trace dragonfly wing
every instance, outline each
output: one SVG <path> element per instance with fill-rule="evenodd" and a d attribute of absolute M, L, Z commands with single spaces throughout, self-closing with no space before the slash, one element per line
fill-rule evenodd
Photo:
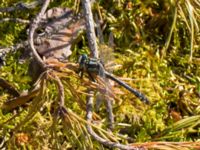
<path fill-rule="evenodd" d="M 110 82 L 109 84 L 109 79 L 107 79 L 105 73 L 105 68 L 104 70 L 105 65 L 111 57 L 110 57 L 112 53 L 112 50 L 108 45 L 104 44 L 104 41 L 103 32 L 100 25 L 100 22 L 97 15 L 95 16 L 97 27 L 97 36 L 99 40 L 99 48 L 100 60 L 103 61 L 99 63 L 100 68 L 99 72 L 99 76 L 104 80 L 105 86 L 105 91 L 104 95 L 99 95 L 96 100 L 97 104 L 96 103 L 97 107 L 100 107 L 99 103 L 100 105 L 104 99 L 105 101 L 106 99 L 106 106 L 108 114 L 109 128 L 113 130 L 114 118 L 112 111 L 112 102 L 110 98 L 110 95 L 114 94 L 110 92 L 111 86 Z"/>

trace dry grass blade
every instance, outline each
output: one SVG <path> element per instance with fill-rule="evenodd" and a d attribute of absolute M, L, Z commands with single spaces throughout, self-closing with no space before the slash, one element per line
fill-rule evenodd
<path fill-rule="evenodd" d="M 90 125 L 97 130 L 102 132 L 103 133 L 111 139 L 115 139 L 115 137 L 112 133 L 105 130 L 92 123 L 89 122 L 82 118 L 74 112 L 68 108 L 67 110 L 69 111 L 66 111 L 68 116 L 72 119 L 72 118 L 76 119 L 79 123 L 82 122 L 84 124 L 89 124 Z M 64 112 L 65 115 L 64 116 L 67 114 L 65 113 Z"/>
<path fill-rule="evenodd" d="M 65 82 L 64 80 L 63 84 L 67 86 L 71 93 L 75 98 L 76 101 L 77 99 L 77 103 L 78 102 L 80 107 L 83 109 L 85 109 L 85 104 L 81 98 L 72 85 L 68 82 Z"/>
<path fill-rule="evenodd" d="M 194 24 L 195 18 L 193 12 L 193 7 L 189 1 L 190 0 L 186 0 L 186 7 L 188 10 L 189 18 L 191 27 L 191 31 L 190 46 L 190 61 L 192 61 L 193 53 L 194 38 Z"/>
<path fill-rule="evenodd" d="M 86 139 L 85 136 L 86 135 L 87 135 L 85 131 L 86 131 L 85 127 L 85 123 L 81 121 L 72 115 L 71 114 L 69 110 L 70 109 L 64 108 L 63 109 L 62 113 L 63 123 L 66 130 L 65 131 L 69 134 L 67 134 L 68 139 L 72 139 L 76 140 L 71 142 L 73 143 L 76 143 L 76 145 L 78 144 L 80 148 L 91 146 L 93 145 L 91 141 L 90 137 L 87 137 L 87 140 L 84 141 L 86 142 L 81 142 L 81 138 L 85 138 Z M 68 137 L 68 135 L 69 135 L 71 136 Z"/>
<path fill-rule="evenodd" d="M 200 115 L 196 115 L 198 116 L 194 116 L 182 119 L 183 120 L 178 121 L 169 127 L 167 128 L 163 131 L 161 133 L 159 136 L 160 137 L 155 139 L 159 140 L 163 140 L 165 139 L 172 138 L 176 133 L 177 132 L 183 132 L 185 131 L 190 132 L 191 129 L 192 131 L 194 126 L 195 127 L 200 124 L 199 119 L 200 119 Z"/>
<path fill-rule="evenodd" d="M 148 143 L 139 144 L 135 143 L 137 144 L 133 144 L 133 146 L 143 146 L 148 149 L 163 150 L 188 150 L 193 149 L 198 150 L 200 147 L 200 142 L 146 142 Z"/>
<path fill-rule="evenodd" d="M 187 27 L 190 33 L 191 33 L 191 28 L 188 22 L 185 14 L 180 4 L 178 4 L 179 12 Z"/>
<path fill-rule="evenodd" d="M 179 130 L 184 128 L 189 127 L 193 125 L 195 123 L 200 119 L 200 115 L 196 115 L 198 116 L 194 116 L 183 119 L 175 123 L 172 128 L 174 131 Z"/>
<path fill-rule="evenodd" d="M 175 5 L 174 7 L 173 22 L 172 23 L 169 34 L 165 43 L 165 45 L 163 49 L 162 50 L 162 57 L 165 57 L 167 49 L 168 49 L 172 36 L 174 30 L 176 26 L 177 14 L 177 8 Z"/>

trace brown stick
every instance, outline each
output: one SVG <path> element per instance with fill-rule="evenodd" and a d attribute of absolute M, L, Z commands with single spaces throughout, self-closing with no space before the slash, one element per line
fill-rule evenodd
<path fill-rule="evenodd" d="M 12 85 L 8 82 L 2 78 L 0 78 L 0 87 L 4 88 L 5 89 L 11 94 L 16 97 L 20 95 L 20 94 L 13 85 Z"/>
<path fill-rule="evenodd" d="M 30 92 L 25 95 L 20 96 L 5 102 L 6 103 L 4 103 L 2 108 L 6 110 L 10 110 L 15 109 L 15 108 L 25 104 L 33 98 L 37 96 L 40 90 L 40 88 L 35 88 L 34 90 Z"/>

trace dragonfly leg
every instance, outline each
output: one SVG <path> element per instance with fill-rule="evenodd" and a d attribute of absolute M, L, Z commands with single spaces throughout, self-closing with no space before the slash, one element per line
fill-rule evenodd
<path fill-rule="evenodd" d="M 87 72 L 91 81 L 95 82 L 95 80 L 91 73 L 89 72 Z"/>

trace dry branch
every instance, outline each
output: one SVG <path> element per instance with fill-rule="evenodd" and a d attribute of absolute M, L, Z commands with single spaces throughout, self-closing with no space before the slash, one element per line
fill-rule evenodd
<path fill-rule="evenodd" d="M 89 45 L 90 50 L 91 52 L 91 56 L 95 58 L 98 58 L 99 57 L 98 52 L 97 44 L 96 41 L 96 37 L 94 27 L 93 15 L 92 14 L 90 0 L 82 0 L 83 10 L 84 8 L 84 14 L 86 22 L 86 29 L 87 37 Z"/>
<path fill-rule="evenodd" d="M 87 106 L 86 119 L 88 123 L 86 127 L 87 127 L 88 132 L 92 135 L 93 138 L 104 145 L 105 145 L 111 148 L 118 148 L 126 150 L 143 150 L 146 148 L 140 147 L 139 146 L 137 147 L 129 145 L 125 145 L 118 143 L 109 141 L 105 139 L 104 139 L 95 133 L 92 128 L 90 124 L 91 124 L 92 120 L 92 116 L 93 112 L 92 114 L 93 104 L 93 97 L 91 96 L 89 96 L 87 100 Z M 90 93 L 91 94 L 93 94 L 91 90 Z"/>
<path fill-rule="evenodd" d="M 18 18 L 2 18 L 4 19 L 0 20 L 0 23 L 8 22 L 11 21 L 17 23 L 29 24 L 31 22 L 28 20 L 26 20 Z"/>
<path fill-rule="evenodd" d="M 33 9 L 38 6 L 38 5 L 43 3 L 43 1 L 42 0 L 38 0 L 33 2 L 32 2 L 28 4 L 20 2 L 15 4 L 15 6 L 10 7 L 6 7 L 0 8 L 0 12 L 10 12 L 18 10 L 22 10 Z"/>
<path fill-rule="evenodd" d="M 33 42 L 34 33 L 38 26 L 42 17 L 44 14 L 50 2 L 50 0 L 46 0 L 43 5 L 40 12 L 33 21 L 33 22 L 30 27 L 29 36 L 29 41 L 32 52 L 35 59 L 42 68 L 46 68 L 46 65 L 45 64 L 37 52 L 34 46 L 34 40 Z"/>

